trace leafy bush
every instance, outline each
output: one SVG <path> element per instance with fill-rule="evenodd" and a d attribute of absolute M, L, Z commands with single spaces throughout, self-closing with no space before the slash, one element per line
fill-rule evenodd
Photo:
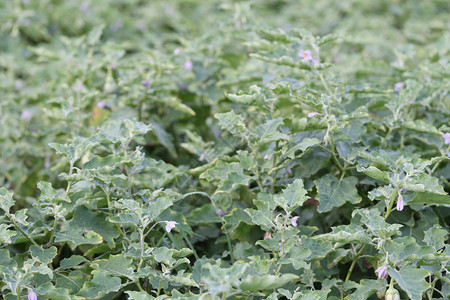
<path fill-rule="evenodd" d="M 450 248 L 447 242 L 450 211 L 449 183 L 450 119 L 450 39 L 447 1 L 281 1 L 172 1 L 106 0 L 98 1 L 16 0 L 1 2 L 0 107 L 0 220 L 0 263 L 1 293 L 5 299 L 64 299 L 378 299 L 444 299 L 450 295 Z"/>

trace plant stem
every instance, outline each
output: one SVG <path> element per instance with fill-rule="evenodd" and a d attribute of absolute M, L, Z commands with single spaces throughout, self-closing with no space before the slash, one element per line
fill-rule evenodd
<path fill-rule="evenodd" d="M 355 265 L 359 257 L 367 246 L 367 244 L 366 244 L 362 246 L 362 247 L 358 252 L 353 260 L 346 277 L 345 281 L 346 283 L 349 279 Z M 387 211 L 385 217 L 385 221 L 386 221 L 391 212 L 393 205 L 393 204 L 395 201 L 396 196 L 399 190 L 398 186 L 394 191 L 393 195 L 392 195 L 390 203 Z"/>
<path fill-rule="evenodd" d="M 334 161 L 341 172 L 341 173 L 345 173 L 345 170 L 340 163 L 337 158 L 335 151 L 334 137 L 332 131 L 330 131 L 330 135 L 331 141 L 330 139 L 331 147 L 331 152 L 333 161 Z"/>
<path fill-rule="evenodd" d="M 322 73 L 318 72 L 319 77 L 324 87 L 328 94 L 332 97 L 335 102 L 338 102 L 336 96 L 332 93 L 323 77 Z"/>
<path fill-rule="evenodd" d="M 54 222 L 50 236 L 48 244 L 49 245 L 53 243 L 54 236 L 55 230 L 56 232 L 57 222 L 58 220 L 55 216 Z"/>
<path fill-rule="evenodd" d="M 183 230 L 180 228 L 179 227 L 180 232 L 187 243 L 193 252 L 193 254 L 196 259 L 196 260 L 200 260 L 199 256 L 198 256 L 196 251 L 194 247 Z"/>
<path fill-rule="evenodd" d="M 395 201 L 395 199 L 399 190 L 398 186 L 394 191 L 394 192 L 391 198 L 390 203 L 385 216 L 385 219 L 386 221 L 391 212 L 393 205 Z"/>
<path fill-rule="evenodd" d="M 36 246 L 40 248 L 40 246 L 36 243 L 34 239 L 22 230 L 20 226 L 12 219 L 9 213 L 8 212 L 7 216 L 10 220 L 16 229 L 29 240 Z"/>
<path fill-rule="evenodd" d="M 364 244 L 355 256 L 349 269 L 346 276 L 345 281 L 346 282 L 348 281 L 359 257 L 365 249 L 367 245 L 368 244 Z"/>
<path fill-rule="evenodd" d="M 227 239 L 227 243 L 229 248 L 230 253 L 230 257 L 233 263 L 235 260 L 233 250 L 230 237 L 225 228 L 225 224 L 223 220 L 223 217 L 220 217 L 220 221 L 222 225 L 223 231 L 225 234 Z M 209 198 L 215 209 L 218 210 L 218 208 L 215 203 L 213 199 L 207 194 L 203 192 L 191 192 L 186 194 L 185 194 L 180 198 L 184 198 L 191 195 L 201 195 L 206 197 Z"/>

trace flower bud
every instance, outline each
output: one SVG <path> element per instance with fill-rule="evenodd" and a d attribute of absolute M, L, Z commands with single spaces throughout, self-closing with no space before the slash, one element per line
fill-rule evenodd
<path fill-rule="evenodd" d="M 399 292 L 395 289 L 396 288 L 391 287 L 387 290 L 385 297 L 385 300 L 400 300 Z"/>

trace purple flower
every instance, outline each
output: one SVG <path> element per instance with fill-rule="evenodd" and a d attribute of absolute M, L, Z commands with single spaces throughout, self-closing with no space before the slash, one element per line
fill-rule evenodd
<path fill-rule="evenodd" d="M 179 55 L 180 53 L 180 49 L 179 48 L 175 48 L 173 52 L 174 55 Z"/>
<path fill-rule="evenodd" d="M 175 228 L 176 224 L 178 224 L 177 222 L 173 221 L 166 221 L 166 225 L 165 228 L 168 233 L 170 233 L 173 228 Z"/>
<path fill-rule="evenodd" d="M 23 82 L 21 80 L 17 80 L 15 83 L 15 88 L 16 90 L 20 90 L 23 86 Z"/>
<path fill-rule="evenodd" d="M 121 20 L 120 20 L 116 22 L 112 24 L 111 24 L 109 28 L 111 32 L 116 32 L 121 28 L 123 27 L 124 22 Z"/>
<path fill-rule="evenodd" d="M 51 164 L 50 163 L 50 159 L 48 158 L 46 158 L 44 164 L 44 166 L 47 170 L 49 168 Z"/>
<path fill-rule="evenodd" d="M 450 133 L 445 133 L 441 136 L 444 138 L 445 142 L 445 144 L 450 144 Z"/>
<path fill-rule="evenodd" d="M 28 293 L 28 300 L 37 300 L 37 296 L 36 293 L 34 293 L 31 289 Z"/>
<path fill-rule="evenodd" d="M 89 7 L 89 3 L 85 2 L 82 2 L 79 7 L 81 11 L 85 12 L 85 13 L 89 12 L 90 8 Z"/>
<path fill-rule="evenodd" d="M 218 214 L 222 217 L 226 215 L 226 212 L 222 211 L 224 210 L 219 209 L 218 212 Z"/>
<path fill-rule="evenodd" d="M 399 92 L 401 88 L 402 89 L 404 87 L 404 83 L 402 82 L 397 82 L 394 86 L 394 90 L 395 92 Z"/>
<path fill-rule="evenodd" d="M 149 88 L 151 84 L 150 81 L 146 80 L 142 81 L 141 84 L 145 86 L 147 88 Z"/>
<path fill-rule="evenodd" d="M 32 118 L 33 117 L 33 113 L 32 112 L 28 110 L 23 110 L 25 111 L 22 111 L 21 115 L 21 119 L 26 120 L 28 120 Z"/>
<path fill-rule="evenodd" d="M 287 173 L 290 173 L 288 174 L 292 173 L 292 171 L 290 167 L 287 168 Z"/>
<path fill-rule="evenodd" d="M 29 19 L 25 18 L 22 23 L 22 24 L 24 27 L 28 27 L 31 23 L 31 21 Z"/>
<path fill-rule="evenodd" d="M 319 61 L 313 58 L 311 59 L 314 65 L 315 66 L 319 65 Z"/>
<path fill-rule="evenodd" d="M 117 63 L 112 63 L 111 67 L 114 71 L 117 67 Z"/>
<path fill-rule="evenodd" d="M 309 114 L 308 112 L 308 116 L 307 114 L 308 118 L 316 117 L 315 116 L 319 114 L 316 112 L 310 112 Z"/>
<path fill-rule="evenodd" d="M 22 0 L 22 3 L 25 4 L 29 4 L 30 2 L 30 0 Z"/>
<path fill-rule="evenodd" d="M 100 101 L 97 105 L 97 107 L 102 109 L 105 108 L 106 104 L 105 101 Z"/>
<path fill-rule="evenodd" d="M 75 86 L 75 90 L 77 91 L 81 91 L 85 90 L 85 87 L 81 81 L 77 81 L 76 85 Z"/>
<path fill-rule="evenodd" d="M 404 188 L 403 188 L 399 191 L 402 193 L 406 193 L 407 190 Z"/>
<path fill-rule="evenodd" d="M 398 211 L 402 211 L 404 207 L 404 203 L 403 198 L 400 194 L 397 201 L 397 206 L 396 206 Z"/>
<path fill-rule="evenodd" d="M 292 226 L 297 227 L 298 223 L 297 225 L 297 222 L 299 218 L 299 216 L 296 216 L 292 218 L 291 221 Z"/>
<path fill-rule="evenodd" d="M 383 265 L 382 266 L 378 268 L 375 272 L 378 273 L 378 278 L 387 278 L 388 276 L 387 272 L 386 267 L 387 266 Z"/>
<path fill-rule="evenodd" d="M 305 50 L 301 49 L 300 48 L 298 55 L 300 57 L 305 61 L 311 60 L 313 59 L 311 54 L 310 50 L 303 51 Z"/>
<path fill-rule="evenodd" d="M 270 238 L 271 240 L 272 236 L 270 232 L 266 232 L 264 235 L 263 239 L 266 240 L 264 239 L 269 239 Z"/>
<path fill-rule="evenodd" d="M 191 70 L 193 68 L 193 64 L 192 61 L 188 60 L 184 63 L 184 68 L 187 70 Z"/>

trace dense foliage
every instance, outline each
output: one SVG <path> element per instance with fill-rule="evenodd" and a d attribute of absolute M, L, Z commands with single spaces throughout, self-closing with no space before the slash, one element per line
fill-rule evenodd
<path fill-rule="evenodd" d="M 153 0 L 9 0 L 0 2 L 0 293 L 4 299 L 374 299 L 446 299 L 450 294 L 450 247 L 447 241 L 450 216 L 450 94 L 450 8 L 447 1 L 333 0 L 309 1 L 264 0 L 249 1 Z"/>

